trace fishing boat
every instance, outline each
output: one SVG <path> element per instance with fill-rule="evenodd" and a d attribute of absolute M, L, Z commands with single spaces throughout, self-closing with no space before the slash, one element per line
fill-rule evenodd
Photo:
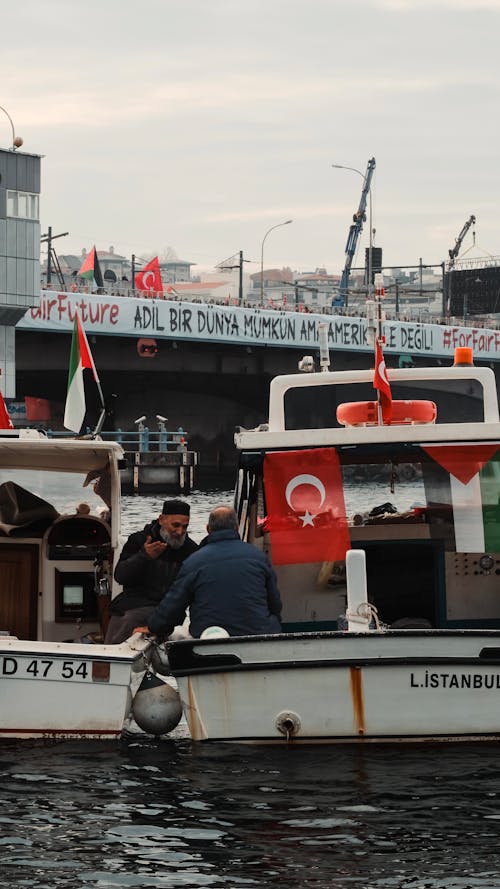
<path fill-rule="evenodd" d="M 452 367 L 385 369 L 381 349 L 384 335 L 380 309 L 374 311 L 375 371 L 330 371 L 323 347 L 319 371 L 277 376 L 270 385 L 269 421 L 253 430 L 239 429 L 234 437 L 240 460 L 235 498 L 242 538 L 267 552 L 276 572 L 283 604 L 283 632 L 277 635 L 232 637 L 216 630 L 206 638 L 165 643 L 169 668 L 176 681 L 193 740 L 262 743 L 410 742 L 500 739 L 500 426 L 495 378 L 491 368 L 474 366 L 470 350 L 460 350 Z M 314 371 L 314 356 L 300 362 L 301 370 Z M 450 392 L 461 396 L 450 405 Z"/>
<path fill-rule="evenodd" d="M 0 430 L 0 738 L 78 737 L 119 738 L 133 711 L 133 695 L 144 672 L 150 643 L 138 634 L 121 645 L 103 645 L 103 632 L 113 584 L 113 568 L 120 546 L 120 467 L 123 453 L 119 444 L 97 440 L 51 440 L 37 430 Z"/>

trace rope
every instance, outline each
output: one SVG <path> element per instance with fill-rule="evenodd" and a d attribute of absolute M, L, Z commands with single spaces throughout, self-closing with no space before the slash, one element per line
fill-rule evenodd
<path fill-rule="evenodd" d="M 376 607 L 370 603 L 365 602 L 360 604 L 354 612 L 347 609 L 346 612 L 346 617 L 350 623 L 357 623 L 365 625 L 366 623 L 370 623 L 372 618 L 378 631 L 381 629 L 380 622 L 378 615 L 378 611 Z"/>

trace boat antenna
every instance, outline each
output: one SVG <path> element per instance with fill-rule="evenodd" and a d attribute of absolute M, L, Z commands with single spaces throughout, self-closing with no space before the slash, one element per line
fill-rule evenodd
<path fill-rule="evenodd" d="M 319 322 L 318 327 L 318 334 L 320 350 L 320 364 L 322 372 L 328 372 L 330 369 L 330 360 L 328 340 L 328 324 L 325 322 Z"/>

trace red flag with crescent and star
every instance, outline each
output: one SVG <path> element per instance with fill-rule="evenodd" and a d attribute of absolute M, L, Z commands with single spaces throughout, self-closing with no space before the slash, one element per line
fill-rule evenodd
<path fill-rule="evenodd" d="M 316 449 L 267 453 L 264 460 L 264 483 L 267 511 L 267 525 L 270 535 L 273 563 L 277 565 L 343 560 L 350 545 L 339 458 L 335 448 L 314 448 Z"/>
<path fill-rule="evenodd" d="M 13 429 L 14 427 L 11 419 L 6 407 L 1 390 L 0 392 L 0 429 Z"/>
<path fill-rule="evenodd" d="M 382 415 L 382 419 L 384 423 L 389 423 L 392 417 L 392 394 L 389 381 L 387 375 L 387 371 L 381 345 L 378 339 L 375 346 L 375 368 L 373 386 L 379 392 Z"/>
<path fill-rule="evenodd" d="M 154 258 L 135 275 L 135 288 L 141 291 L 153 295 L 163 295 L 163 286 L 158 256 Z"/>

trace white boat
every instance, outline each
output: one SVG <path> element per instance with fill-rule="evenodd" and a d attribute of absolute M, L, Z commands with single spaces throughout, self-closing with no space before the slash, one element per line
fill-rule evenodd
<path fill-rule="evenodd" d="M 113 565 L 119 548 L 120 520 L 120 489 L 119 466 L 123 455 L 119 444 L 97 440 L 50 440 L 35 430 L 18 431 L 0 430 L 0 738 L 75 737 L 118 738 L 131 714 L 133 690 L 145 668 L 150 644 L 138 634 L 120 645 L 103 645 L 102 626 L 112 586 Z"/>
<path fill-rule="evenodd" d="M 166 643 L 171 672 L 176 677 L 191 737 L 198 741 L 234 741 L 251 743 L 400 742 L 500 739 L 500 427 L 495 376 L 489 368 L 472 366 L 390 369 L 389 378 L 399 423 L 382 424 L 373 412 L 373 371 L 324 372 L 279 376 L 271 382 L 269 422 L 253 430 L 238 430 L 235 439 L 240 458 L 236 500 L 243 538 L 267 551 L 276 569 L 283 605 L 283 633 L 274 636 L 197 639 Z M 438 410 L 418 396 L 433 390 Z M 317 543 L 323 534 L 323 552 L 319 559 Z M 337 413 L 350 422 L 344 426 L 337 421 Z"/>

